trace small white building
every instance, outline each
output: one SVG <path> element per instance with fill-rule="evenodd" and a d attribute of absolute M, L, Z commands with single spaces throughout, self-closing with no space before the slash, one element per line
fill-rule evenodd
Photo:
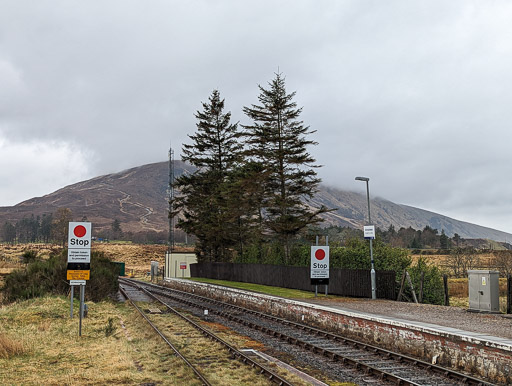
<path fill-rule="evenodd" d="M 187 252 L 166 252 L 165 261 L 165 278 L 190 278 L 190 264 L 197 263 L 197 258 L 195 253 Z"/>

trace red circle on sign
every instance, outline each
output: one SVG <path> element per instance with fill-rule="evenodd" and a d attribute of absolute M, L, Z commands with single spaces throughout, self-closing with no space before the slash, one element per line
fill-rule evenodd
<path fill-rule="evenodd" d="M 75 236 L 80 238 L 84 236 L 85 236 L 86 232 L 86 228 L 84 226 L 80 225 L 79 225 L 75 227 L 73 232 Z"/>
<path fill-rule="evenodd" d="M 315 258 L 318 260 L 323 260 L 325 258 L 326 254 L 324 250 L 323 249 L 320 249 L 316 250 L 315 254 Z"/>

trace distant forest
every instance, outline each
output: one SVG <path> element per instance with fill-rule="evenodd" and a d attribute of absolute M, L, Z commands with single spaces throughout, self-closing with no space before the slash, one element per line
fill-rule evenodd
<path fill-rule="evenodd" d="M 470 248 L 492 250 L 496 249 L 503 250 L 512 250 L 512 244 L 481 239 L 466 239 L 462 238 L 456 233 L 451 237 L 447 236 L 443 230 L 439 230 L 426 226 L 421 230 L 410 227 L 397 230 L 392 224 L 386 231 L 376 227 L 376 237 L 385 243 L 392 247 L 409 249 L 416 253 L 435 253 L 439 252 L 443 253 L 453 249 L 462 248 Z M 353 238 L 363 238 L 363 230 L 348 227 L 330 226 L 325 228 L 317 227 L 309 227 L 305 241 L 314 242 L 315 235 L 319 235 L 323 237 L 328 236 L 330 245 L 339 246 L 344 246 L 346 242 Z"/>
<path fill-rule="evenodd" d="M 56 213 L 52 213 L 41 216 L 34 216 L 26 217 L 14 223 L 7 221 L 0 225 L 0 241 L 6 243 L 14 244 L 19 243 L 55 243 L 64 245 L 67 241 L 68 223 L 71 221 L 88 221 L 87 217 L 83 217 L 79 219 L 74 219 L 71 210 L 67 208 L 59 208 Z M 114 219 L 109 227 L 105 228 L 99 229 L 93 227 L 93 237 L 98 240 L 102 241 L 115 240 L 130 241 L 137 243 L 165 244 L 168 240 L 168 230 L 158 232 L 150 230 L 135 232 L 124 232 L 122 229 L 122 224 L 119 220 Z M 179 243 L 192 243 L 196 240 L 187 236 L 180 229 L 175 232 L 175 240 Z"/>
<path fill-rule="evenodd" d="M 396 229 L 392 225 L 386 230 L 376 228 L 377 237 L 383 242 L 392 247 L 403 248 L 422 253 L 436 253 L 458 248 L 464 248 L 512 250 L 512 246 L 507 243 L 500 243 L 487 240 L 473 239 L 463 239 L 457 233 L 451 237 L 447 236 L 442 229 L 440 233 L 437 229 L 426 226 L 421 230 L 411 228 L 413 227 Z M 0 241 L 6 243 L 65 243 L 67 239 L 67 229 L 69 221 L 88 221 L 86 217 L 79 219 L 73 219 L 71 211 L 66 208 L 60 208 L 57 212 L 41 216 L 33 216 L 22 219 L 14 223 L 6 222 L 0 226 Z M 115 218 L 107 229 L 97 230 L 93 228 L 93 235 L 100 240 L 115 240 L 130 241 L 136 243 L 164 244 L 168 242 L 168 230 L 158 232 L 154 231 L 124 232 L 120 221 Z M 344 246 L 350 240 L 354 238 L 363 239 L 363 230 L 348 227 L 332 226 L 327 227 L 311 226 L 304 231 L 299 239 L 301 243 L 314 244 L 316 236 L 321 236 L 322 243 L 328 235 L 330 245 L 337 246 Z M 194 245 L 195 237 L 185 234 L 182 230 L 176 229 L 174 236 L 175 242 L 180 245 Z"/>

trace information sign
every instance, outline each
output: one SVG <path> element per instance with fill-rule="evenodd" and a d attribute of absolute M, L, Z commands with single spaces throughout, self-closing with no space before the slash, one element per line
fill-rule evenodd
<path fill-rule="evenodd" d="M 370 225 L 368 226 L 364 226 L 364 238 L 367 239 L 375 239 L 375 227 L 374 225 Z"/>
<path fill-rule="evenodd" d="M 91 222 L 69 222 L 68 243 L 68 255 L 67 280 L 90 280 L 90 261 L 91 239 Z"/>
<path fill-rule="evenodd" d="M 180 269 L 187 269 L 187 266 L 186 262 L 180 262 Z"/>
<path fill-rule="evenodd" d="M 69 222 L 68 243 L 68 263 L 76 262 L 81 263 L 90 263 L 91 233 L 91 222 Z"/>
<path fill-rule="evenodd" d="M 68 249 L 68 262 L 79 263 L 89 263 L 90 261 L 90 249 Z"/>
<path fill-rule="evenodd" d="M 70 280 L 70 285 L 86 285 L 86 280 Z"/>
<path fill-rule="evenodd" d="M 67 270 L 67 280 L 89 280 L 90 278 L 90 270 Z"/>
<path fill-rule="evenodd" d="M 329 284 L 329 246 L 311 246 L 311 274 L 310 276 L 312 285 L 325 284 Z"/>

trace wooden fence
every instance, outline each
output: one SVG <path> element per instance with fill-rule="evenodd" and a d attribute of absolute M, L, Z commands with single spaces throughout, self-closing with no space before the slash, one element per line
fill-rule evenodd
<path fill-rule="evenodd" d="M 190 265 L 191 276 L 196 277 L 252 283 L 287 288 L 310 291 L 314 291 L 314 287 L 310 283 L 310 267 L 281 266 L 258 264 L 246 264 L 202 262 Z M 328 290 L 330 294 L 345 296 L 371 298 L 371 279 L 369 270 L 354 270 L 334 268 L 330 270 L 330 276 Z M 376 271 L 377 298 L 396 300 L 396 283 L 394 271 Z M 323 291 L 323 286 L 319 286 L 319 291 Z"/>

